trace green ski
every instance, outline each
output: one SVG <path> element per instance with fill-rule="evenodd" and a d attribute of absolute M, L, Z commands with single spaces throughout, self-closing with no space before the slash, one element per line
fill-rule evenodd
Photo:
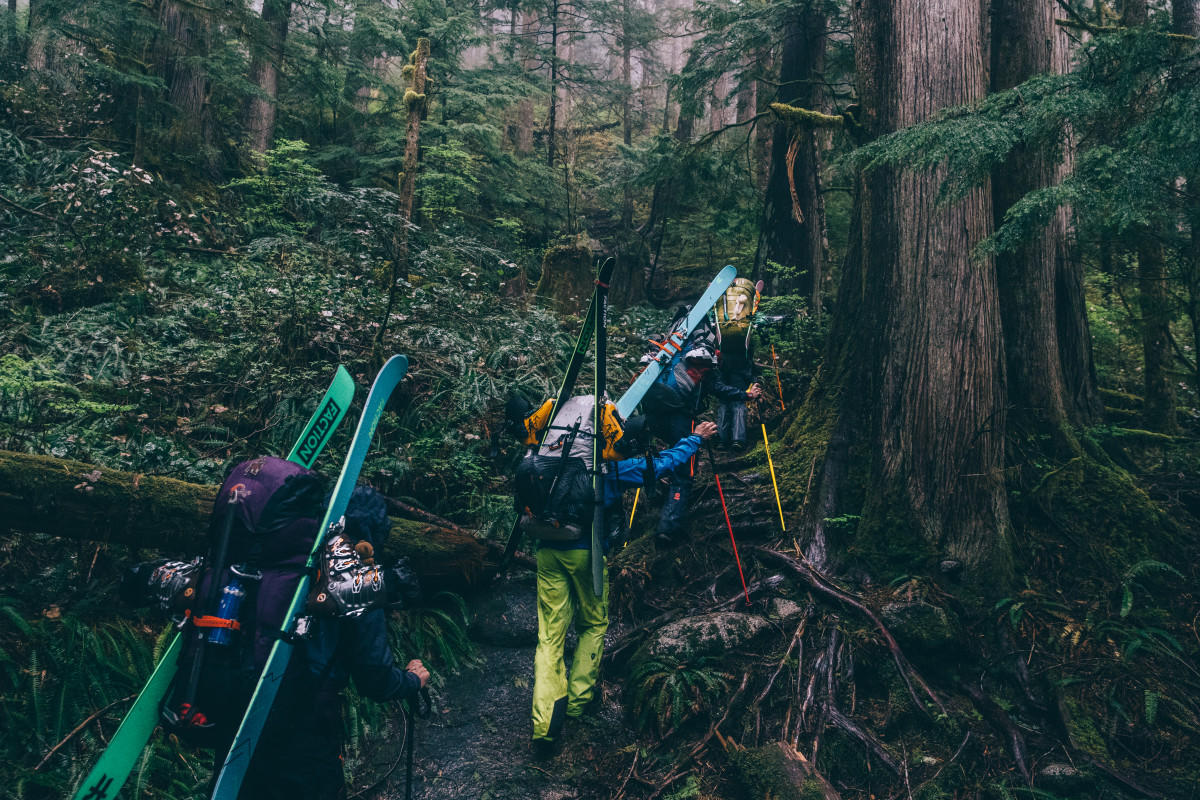
<path fill-rule="evenodd" d="M 72 800 L 109 800 L 116 797 L 136 764 L 158 723 L 161 703 L 175 676 L 183 638 L 176 634 L 106 749 L 74 795 Z M 353 380 L 344 367 L 339 366 L 330 386 L 288 457 L 292 461 L 310 468 L 327 444 L 348 410 L 355 391 Z"/>

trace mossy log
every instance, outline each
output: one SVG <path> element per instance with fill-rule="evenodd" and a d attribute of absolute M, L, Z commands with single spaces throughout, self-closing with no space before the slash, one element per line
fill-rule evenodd
<path fill-rule="evenodd" d="M 801 753 L 782 742 L 755 748 L 745 749 L 730 740 L 721 738 L 739 781 L 749 796 L 785 800 L 840 800 L 840 795 L 834 788 Z"/>
<path fill-rule="evenodd" d="M 108 469 L 77 461 L 0 450 L 0 530 L 38 532 L 66 538 L 102 541 L 159 551 L 166 555 L 187 556 L 203 551 L 205 534 L 217 487 Z M 412 520 L 397 520 L 393 526 L 383 554 L 386 562 L 407 555 L 426 588 L 462 590 L 475 583 L 484 572 L 486 547 L 470 532 Z"/>
<path fill-rule="evenodd" d="M 584 237 L 581 241 L 572 240 L 568 243 L 551 246 L 544 255 L 541 275 L 536 291 L 537 296 L 546 299 L 555 311 L 561 313 L 576 313 L 581 311 L 592 292 L 594 278 L 593 269 L 593 254 Z"/>

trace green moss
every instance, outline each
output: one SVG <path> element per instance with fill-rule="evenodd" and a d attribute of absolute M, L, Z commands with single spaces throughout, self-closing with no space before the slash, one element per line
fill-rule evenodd
<path fill-rule="evenodd" d="M 559 313 L 577 313 L 591 293 L 593 277 L 593 255 L 585 236 L 548 248 L 543 258 L 542 271 L 536 291 L 537 295 L 549 301 Z"/>
<path fill-rule="evenodd" d="M 1078 457 L 1045 474 L 1033 492 L 1034 500 L 1052 522 L 1055 529 L 1071 540 L 1078 558 L 1096 566 L 1109 578 L 1121 575 L 1130 565 L 1149 557 L 1169 563 L 1178 559 L 1178 528 L 1131 479 L 1126 472 L 1103 465 L 1088 457 Z"/>
<path fill-rule="evenodd" d="M 423 111 L 426 103 L 426 95 L 418 93 L 411 88 L 406 90 L 403 99 L 406 108 L 410 113 Z"/>
<path fill-rule="evenodd" d="M 732 749 L 728 755 L 737 777 L 748 797 L 778 800 L 824 800 L 826 796 L 819 781 L 813 776 L 805 777 L 799 784 L 793 777 L 796 767 L 790 762 L 778 745 L 767 745 L 762 747 L 747 749 Z"/>
<path fill-rule="evenodd" d="M 1072 741 L 1078 749 L 1096 759 L 1107 763 L 1111 758 L 1104 740 L 1081 704 L 1072 699 L 1067 699 L 1066 703 L 1069 713 L 1067 720 L 1068 731 Z"/>

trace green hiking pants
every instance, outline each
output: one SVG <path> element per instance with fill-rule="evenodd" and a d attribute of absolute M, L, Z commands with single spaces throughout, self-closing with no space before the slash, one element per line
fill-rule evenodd
<path fill-rule="evenodd" d="M 558 735 L 564 716 L 578 716 L 593 697 L 603 649 L 603 639 L 608 627 L 608 575 L 605 569 L 603 598 L 596 598 L 593 593 L 589 551 L 542 548 L 538 554 L 537 582 L 539 631 L 535 659 L 535 680 L 532 711 L 534 739 L 553 739 Z M 564 662 L 564 649 L 567 632 L 577 611 L 578 643 L 573 656 L 569 679 Z"/>

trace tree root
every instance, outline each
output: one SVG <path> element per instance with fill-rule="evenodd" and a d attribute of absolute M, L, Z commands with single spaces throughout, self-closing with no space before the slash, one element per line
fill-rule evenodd
<path fill-rule="evenodd" d="M 917 672 L 900 649 L 894 638 L 876 613 L 860 599 L 840 588 L 818 570 L 801 554 L 799 561 L 781 553 L 763 547 L 751 546 L 744 549 L 766 559 L 783 565 L 794 575 L 802 579 L 817 592 L 853 609 L 868 618 L 882 637 L 892 656 L 900 675 L 917 707 L 930 714 L 928 709 L 914 687 L 915 683 L 943 715 L 947 713 L 944 704 Z"/>
<path fill-rule="evenodd" d="M 1024 736 L 1017 728 L 1009 716 L 999 705 L 989 698 L 977 687 L 960 680 L 957 684 L 972 700 L 978 710 L 997 728 L 1003 732 L 1009 744 L 1010 753 L 1027 785 L 1033 785 L 1028 762 L 1027 747 Z"/>

